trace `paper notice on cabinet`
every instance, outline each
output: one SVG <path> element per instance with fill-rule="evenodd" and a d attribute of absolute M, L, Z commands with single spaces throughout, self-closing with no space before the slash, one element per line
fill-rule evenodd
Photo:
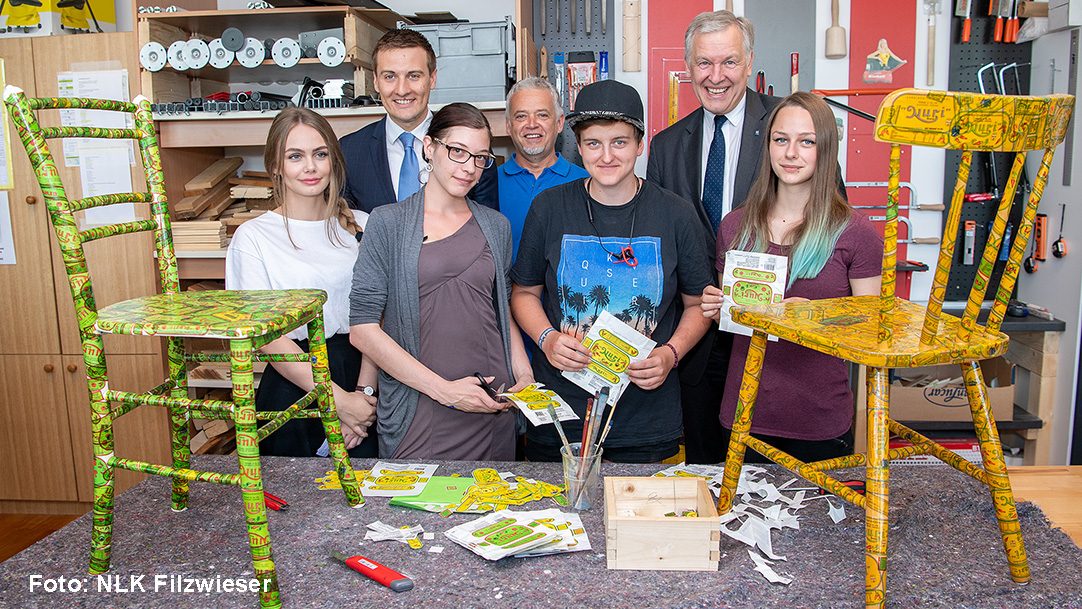
<path fill-rule="evenodd" d="M 723 296 L 722 308 L 720 312 L 719 330 L 750 336 L 754 333 L 752 329 L 733 321 L 731 311 L 733 306 L 767 305 L 780 303 L 783 298 L 786 285 L 788 258 L 764 253 L 728 250 L 725 256 L 725 269 L 723 274 L 721 287 Z M 774 336 L 770 340 L 777 340 Z"/>
<path fill-rule="evenodd" d="M 0 190 L 0 265 L 12 265 L 16 264 L 15 246 L 13 238 L 12 222 L 10 213 L 8 193 Z"/>
<path fill-rule="evenodd" d="M 112 142 L 113 146 L 104 146 L 98 145 L 82 148 L 80 152 L 81 161 L 79 168 L 84 197 L 121 193 L 128 193 L 132 191 L 131 171 L 127 161 L 128 150 L 124 142 Z M 87 209 L 84 213 L 81 228 L 133 221 L 137 218 L 134 203 L 123 203 Z"/>
<path fill-rule="evenodd" d="M 62 72 L 57 74 L 58 97 L 74 97 L 130 101 L 127 70 L 102 70 L 96 71 Z M 76 126 L 108 128 L 133 128 L 133 117 L 127 113 L 110 111 L 73 109 L 61 111 L 61 126 Z M 111 143 L 98 140 L 79 138 L 64 138 L 63 145 L 65 165 L 69 167 L 81 166 L 81 148 Z M 128 164 L 135 163 L 133 142 L 129 141 L 123 144 L 128 154 Z"/>
<path fill-rule="evenodd" d="M 8 113 L 6 105 L 0 111 L 0 190 L 9 190 L 14 188 L 12 175 L 10 137 L 7 127 L 8 123 L 6 119 Z M 6 87 L 6 79 L 4 69 L 4 61 L 0 57 L 0 92 Z"/>

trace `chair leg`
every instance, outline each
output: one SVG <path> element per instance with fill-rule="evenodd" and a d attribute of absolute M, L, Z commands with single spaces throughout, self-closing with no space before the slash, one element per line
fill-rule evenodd
<path fill-rule="evenodd" d="M 111 543 L 114 515 L 114 481 L 115 469 L 109 461 L 114 455 L 113 422 L 109 414 L 109 403 L 104 395 L 108 387 L 107 371 L 102 339 L 96 335 L 89 339 L 90 345 L 84 345 L 84 362 L 86 369 L 90 400 L 93 450 L 94 454 L 94 495 L 89 574 L 103 574 L 110 569 L 111 555 Z"/>
<path fill-rule="evenodd" d="M 746 447 L 744 443 L 750 433 L 753 410 L 757 396 L 767 340 L 767 333 L 755 331 L 750 342 L 733 423 L 725 466 L 722 487 L 719 494 L 718 511 L 722 514 L 727 513 L 731 508 L 734 500 L 743 463 Z"/>
<path fill-rule="evenodd" d="M 981 369 L 976 361 L 961 365 L 972 416 L 981 451 L 984 468 L 991 493 L 1012 579 L 1018 583 L 1028 583 L 1030 573 L 1013 494 L 1003 458 L 1002 448 L 995 421 L 992 415 Z"/>
<path fill-rule="evenodd" d="M 256 411 L 254 402 L 252 344 L 251 340 L 231 340 L 230 345 L 231 368 L 237 450 L 239 465 L 240 482 L 249 541 L 256 577 L 260 582 L 260 609 L 277 609 L 282 606 L 273 558 L 264 497 L 258 444 Z"/>
<path fill-rule="evenodd" d="M 331 457 L 340 480 L 343 491 L 350 506 L 355 507 L 363 506 L 365 502 L 349 458 L 342 433 L 340 420 L 337 414 L 330 375 L 323 320 L 321 316 L 317 316 L 308 323 L 309 345 L 313 377 L 316 388 L 323 388 L 317 400 L 326 437 L 328 441 Z"/>
<path fill-rule="evenodd" d="M 190 469 L 191 452 L 190 448 L 189 411 L 186 407 L 174 406 L 169 408 L 172 446 L 172 467 Z M 167 345 L 167 352 L 169 376 L 176 383 L 176 387 L 169 393 L 173 398 L 187 398 L 188 394 L 183 342 L 183 338 L 169 338 Z M 188 508 L 189 490 L 189 480 L 173 477 L 172 485 L 171 509 L 176 512 L 184 511 Z"/>
<path fill-rule="evenodd" d="M 887 562 L 889 471 L 889 462 L 887 458 L 889 434 L 888 426 L 889 406 L 889 370 L 884 368 L 869 368 L 867 380 L 867 444 L 865 521 L 866 533 L 866 607 L 880 609 L 885 606 Z"/>

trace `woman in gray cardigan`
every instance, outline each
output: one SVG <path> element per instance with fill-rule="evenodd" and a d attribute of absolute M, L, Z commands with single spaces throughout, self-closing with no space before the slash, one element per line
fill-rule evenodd
<path fill-rule="evenodd" d="M 424 157 L 431 167 L 427 185 L 405 201 L 376 208 L 369 219 L 355 268 L 351 297 L 351 342 L 379 367 L 377 419 L 381 457 L 409 459 L 512 460 L 515 456 L 515 419 L 507 402 L 494 400 L 482 388 L 475 372 L 491 380 L 492 387 L 505 386 L 515 391 L 534 380 L 517 326 L 509 314 L 511 239 L 507 218 L 466 198 L 486 167 L 495 162 L 490 150 L 491 130 L 483 114 L 470 104 L 456 103 L 444 107 L 434 115 L 424 142 Z M 362 369 L 361 385 L 375 384 L 375 372 Z"/>

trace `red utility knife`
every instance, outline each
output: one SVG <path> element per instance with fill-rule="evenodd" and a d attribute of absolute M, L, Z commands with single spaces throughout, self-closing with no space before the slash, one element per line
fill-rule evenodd
<path fill-rule="evenodd" d="M 344 563 L 352 569 L 381 584 L 396 592 L 402 592 L 410 590 L 415 586 L 413 580 L 373 560 L 357 555 L 348 557 L 340 552 L 332 551 L 331 555 L 336 559 Z"/>

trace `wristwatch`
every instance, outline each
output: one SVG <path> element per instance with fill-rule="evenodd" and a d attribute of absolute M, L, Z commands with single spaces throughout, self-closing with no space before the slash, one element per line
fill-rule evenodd
<path fill-rule="evenodd" d="M 369 385 L 357 387 L 364 395 L 374 397 L 378 397 L 378 392 L 377 388 Z"/>

